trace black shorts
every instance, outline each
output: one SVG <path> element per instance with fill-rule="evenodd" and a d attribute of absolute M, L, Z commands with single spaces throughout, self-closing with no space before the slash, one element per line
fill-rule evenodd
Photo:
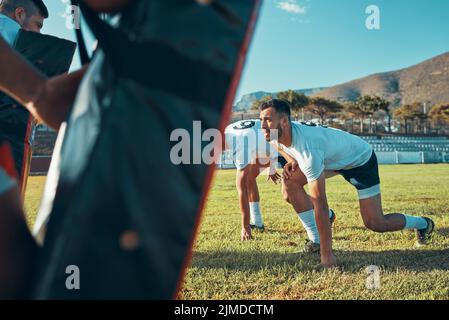
<path fill-rule="evenodd" d="M 339 170 L 335 172 L 341 173 L 340 174 L 359 191 L 359 195 L 361 199 L 368 198 L 375 195 L 379 194 L 380 190 L 379 186 L 380 182 L 377 158 L 374 150 L 369 160 L 362 166 L 347 170 Z M 361 191 L 365 189 L 365 192 Z"/>
<path fill-rule="evenodd" d="M 282 167 L 282 168 L 288 163 L 286 159 L 282 156 L 278 156 L 278 162 Z"/>

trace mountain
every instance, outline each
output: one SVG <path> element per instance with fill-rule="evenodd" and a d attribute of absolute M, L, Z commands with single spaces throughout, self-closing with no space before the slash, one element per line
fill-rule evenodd
<path fill-rule="evenodd" d="M 392 102 L 392 107 L 415 102 L 428 102 L 429 106 L 439 103 L 445 103 L 449 102 L 449 52 L 448 52 L 413 66 L 399 70 L 371 75 L 366 77 L 331 87 L 325 89 L 314 93 L 313 96 L 319 96 L 335 100 L 356 100 L 360 95 L 370 94 L 374 94 L 387 99 Z"/>
<path fill-rule="evenodd" d="M 250 109 L 254 101 L 258 100 L 266 96 L 270 96 L 275 97 L 279 93 L 277 92 L 273 93 L 271 92 L 259 91 L 257 92 L 252 93 L 244 95 L 243 95 L 239 102 L 236 103 L 234 107 L 234 111 L 246 111 Z M 316 92 L 325 89 L 323 88 L 312 88 L 308 89 L 303 89 L 293 90 L 299 93 L 302 93 L 306 95 L 310 95 Z"/>

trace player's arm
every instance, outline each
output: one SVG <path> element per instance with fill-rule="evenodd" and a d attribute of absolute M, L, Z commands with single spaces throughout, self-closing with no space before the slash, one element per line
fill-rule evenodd
<path fill-rule="evenodd" d="M 35 101 L 39 95 L 41 87 L 45 81 L 45 76 L 35 69 L 18 54 L 6 43 L 2 37 L 0 37 L 0 89 L 25 104 Z"/>
<path fill-rule="evenodd" d="M 248 186 L 248 182 L 252 177 L 250 170 L 250 166 L 246 166 L 243 170 L 237 170 L 236 179 L 236 187 L 238 192 L 239 198 L 239 202 L 242 215 L 242 227 L 241 236 L 242 240 L 249 240 L 253 237 L 251 236 L 250 219 L 250 210 L 249 205 Z"/>
<path fill-rule="evenodd" d="M 18 187 L 16 186 L 0 194 L 0 299 L 20 299 L 29 298 L 29 291 L 34 273 L 38 250 L 38 246 L 32 237 L 27 226 L 21 204 Z"/>
<path fill-rule="evenodd" d="M 320 246 L 321 258 L 321 264 L 325 267 L 331 267 L 335 265 L 336 261 L 332 251 L 332 235 L 331 224 L 329 218 L 329 208 L 327 200 L 325 185 L 325 175 L 324 171 L 317 180 L 309 182 L 309 188 L 310 196 L 315 212 L 315 216 L 321 242 Z"/>
<path fill-rule="evenodd" d="M 47 124 L 54 129 L 58 129 L 60 125 L 66 118 L 69 110 L 74 100 L 80 82 L 86 70 L 87 66 L 76 72 L 59 76 L 54 78 L 48 79 L 17 53 L 0 37 L 0 90 L 6 93 L 26 107 L 35 118 L 39 121 Z"/>
<path fill-rule="evenodd" d="M 270 143 L 279 153 L 280 154 L 286 159 L 287 163 L 284 167 L 283 174 L 283 178 L 287 180 L 290 178 L 294 171 L 298 168 L 298 164 L 296 160 L 286 152 L 284 150 L 278 143 Z"/>
<path fill-rule="evenodd" d="M 284 150 L 279 144 L 280 143 L 274 142 L 273 141 L 269 143 L 288 161 L 286 162 L 293 162 L 296 160 L 286 152 Z"/>
<path fill-rule="evenodd" d="M 295 159 L 285 152 L 286 151 L 281 150 L 280 153 L 286 160 L 287 162 L 288 163 L 284 166 L 282 175 L 283 179 L 288 180 L 298 168 L 299 168 L 298 163 Z"/>

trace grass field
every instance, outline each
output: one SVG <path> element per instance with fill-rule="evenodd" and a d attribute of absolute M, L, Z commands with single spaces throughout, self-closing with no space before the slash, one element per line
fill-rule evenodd
<path fill-rule="evenodd" d="M 322 271 L 318 268 L 319 255 L 297 253 L 298 247 L 305 240 L 305 232 L 292 208 L 282 200 L 279 186 L 267 182 L 265 177 L 259 177 L 262 211 L 266 228 L 266 232 L 254 234 L 255 239 L 248 242 L 240 241 L 240 214 L 234 182 L 235 170 L 217 171 L 194 249 L 192 264 L 187 272 L 182 293 L 183 299 L 449 299 L 449 165 L 398 165 L 380 167 L 384 208 L 385 212 L 404 212 L 417 215 L 425 213 L 435 221 L 437 230 L 432 241 L 427 247 L 415 248 L 415 235 L 411 231 L 377 234 L 364 228 L 358 209 L 356 191 L 340 177 L 329 179 L 327 185 L 329 204 L 337 213 L 337 220 L 333 228 L 334 246 L 339 264 L 339 269 Z M 44 177 L 32 177 L 29 182 L 26 207 L 29 213 L 29 222 L 33 221 L 42 189 Z M 370 264 L 380 267 L 380 289 L 368 290 L 365 285 L 368 275 L 366 269 Z"/>

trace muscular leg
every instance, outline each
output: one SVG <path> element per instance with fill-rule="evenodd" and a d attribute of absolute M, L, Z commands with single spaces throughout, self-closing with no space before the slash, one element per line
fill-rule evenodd
<path fill-rule="evenodd" d="M 308 235 L 308 239 L 316 245 L 320 243 L 319 233 L 317 227 L 312 203 L 308 195 L 304 189 L 304 187 L 307 183 L 307 179 L 300 170 L 296 170 L 291 177 L 287 180 L 284 179 L 282 183 L 282 190 L 284 199 L 292 205 Z M 334 172 L 325 172 L 326 178 L 330 178 L 338 174 Z M 329 217 L 331 218 L 332 213 L 330 210 Z"/>
<path fill-rule="evenodd" d="M 402 214 L 396 213 L 384 215 L 382 208 L 381 199 L 381 194 L 370 198 L 360 200 L 360 210 L 364 224 L 369 229 L 376 232 L 385 232 L 398 231 L 404 229 L 406 223 L 405 216 Z"/>
<path fill-rule="evenodd" d="M 304 187 L 307 183 L 307 180 L 303 173 L 299 170 L 296 170 L 291 178 L 287 180 L 283 180 L 282 185 L 282 191 L 284 199 L 285 200 L 292 205 L 296 212 L 302 212 L 307 211 L 313 209 L 313 206 L 307 193 L 305 192 Z M 331 178 L 340 174 L 333 171 L 325 171 L 326 179 Z"/>
<path fill-rule="evenodd" d="M 287 180 L 284 179 L 282 182 L 282 190 L 283 196 L 286 201 L 292 205 L 296 212 L 303 212 L 308 211 L 313 209 L 313 206 L 307 193 L 305 192 L 304 187 L 307 183 L 307 180 L 303 173 L 299 170 L 296 170 L 291 177 Z"/>
<path fill-rule="evenodd" d="M 247 185 L 248 198 L 250 213 L 250 224 L 262 228 L 264 224 L 263 223 L 263 218 L 261 213 L 260 204 L 260 197 L 257 182 L 257 178 L 261 172 L 265 169 L 265 165 L 258 163 L 254 164 L 250 164 L 248 167 L 250 177 L 247 181 Z"/>
<path fill-rule="evenodd" d="M 257 182 L 256 180 L 260 173 L 261 167 L 257 164 L 251 164 L 250 167 L 250 173 L 252 178 L 248 180 L 247 186 L 248 194 L 248 198 L 249 202 L 258 202 L 260 201 L 260 197 Z"/>
<path fill-rule="evenodd" d="M 306 178 L 300 170 L 296 170 L 288 180 L 283 179 L 282 188 L 284 199 L 292 205 L 298 215 L 298 217 L 307 233 L 308 239 L 315 245 L 319 245 L 320 241 L 319 233 L 317 227 L 312 203 L 309 197 L 305 191 L 304 186 L 307 182 Z"/>

